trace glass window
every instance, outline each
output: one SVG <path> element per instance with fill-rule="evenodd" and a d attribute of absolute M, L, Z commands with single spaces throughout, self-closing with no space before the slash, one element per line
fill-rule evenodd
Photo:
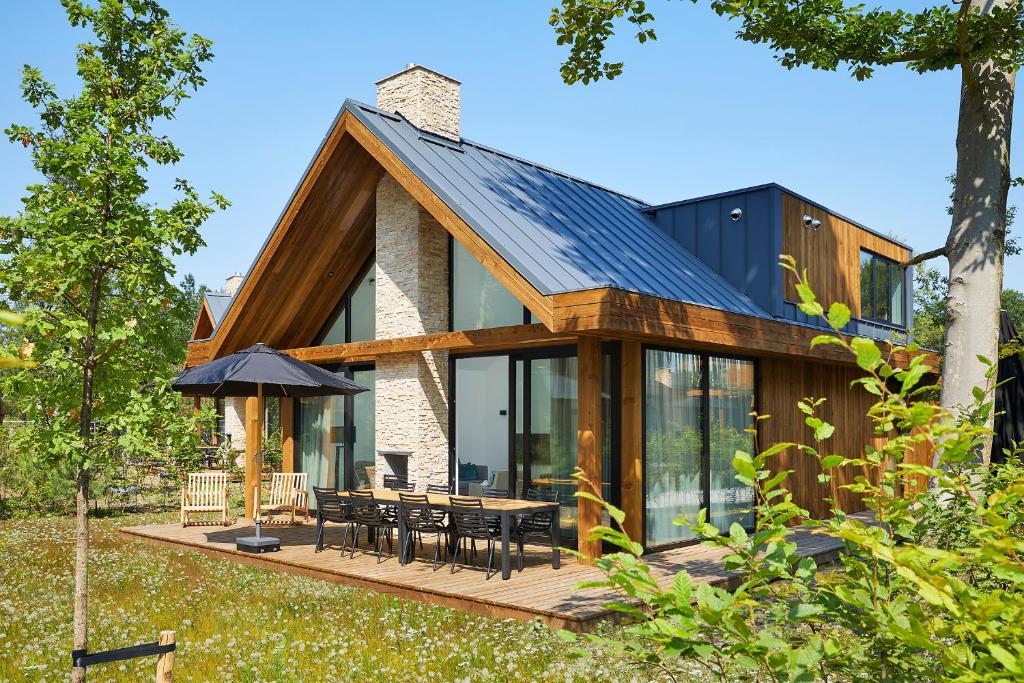
<path fill-rule="evenodd" d="M 341 344 L 351 342 L 375 340 L 375 300 L 376 264 L 374 260 L 356 284 L 345 293 L 339 303 L 337 316 L 320 343 L 321 345 Z"/>
<path fill-rule="evenodd" d="M 747 431 L 755 426 L 751 414 L 755 406 L 754 361 L 711 356 L 709 360 L 710 474 L 710 522 L 725 533 L 735 521 L 746 529 L 754 525 L 753 500 L 753 488 L 738 483 L 732 461 L 737 450 L 753 454 L 754 444 L 753 434 Z"/>
<path fill-rule="evenodd" d="M 344 396 L 306 397 L 298 399 L 297 431 L 299 452 L 296 471 L 308 473 L 307 484 L 311 507 L 315 502 L 313 486 L 325 487 L 346 488 L 344 477 L 344 429 L 345 411 Z"/>
<path fill-rule="evenodd" d="M 904 270 L 897 262 L 866 251 L 861 251 L 860 258 L 861 302 L 861 318 L 891 323 L 897 325 L 904 325 Z"/>
<path fill-rule="evenodd" d="M 458 495 L 479 496 L 485 488 L 509 489 L 511 483 L 509 474 L 509 428 L 508 419 L 509 397 L 509 356 L 499 355 L 455 359 L 455 469 L 456 491 Z"/>
<path fill-rule="evenodd" d="M 650 349 L 646 353 L 645 382 L 645 469 L 646 545 L 655 546 L 691 539 L 693 535 L 687 528 L 674 525 L 674 520 L 682 514 L 693 520 L 704 505 L 701 463 L 704 437 L 701 416 L 702 392 L 701 359 L 698 355 Z"/>
<path fill-rule="evenodd" d="M 572 477 L 578 462 L 577 401 L 577 357 L 563 357 L 534 359 L 529 362 L 530 382 L 530 453 L 529 474 L 531 487 L 551 489 L 558 492 L 561 505 L 560 517 L 562 533 L 566 539 L 575 539 L 577 534 L 578 500 L 575 496 L 579 484 Z"/>
<path fill-rule="evenodd" d="M 522 324 L 524 319 L 523 306 L 464 246 L 452 239 L 452 331 L 488 328 Z"/>

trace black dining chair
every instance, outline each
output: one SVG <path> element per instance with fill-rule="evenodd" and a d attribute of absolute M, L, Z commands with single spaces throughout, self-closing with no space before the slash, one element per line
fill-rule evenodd
<path fill-rule="evenodd" d="M 381 561 L 383 542 L 386 536 L 388 544 L 389 554 L 393 554 L 393 534 L 397 529 L 397 519 L 391 518 L 385 512 L 383 507 L 376 502 L 372 491 L 356 490 L 350 490 L 348 494 L 352 503 L 354 522 L 354 534 L 353 547 L 349 557 L 353 557 L 360 527 L 367 527 L 367 536 L 372 528 L 376 536 L 376 549 L 378 565 Z"/>
<path fill-rule="evenodd" d="M 431 494 L 452 495 L 452 488 L 450 484 L 444 485 L 432 484 L 428 484 L 425 490 L 426 493 Z"/>
<path fill-rule="evenodd" d="M 470 564 L 475 567 L 476 541 L 481 540 L 487 542 L 487 562 L 485 580 L 490 578 L 496 544 L 500 536 L 500 530 L 496 533 L 489 523 L 483 511 L 483 506 L 481 498 L 472 498 L 451 496 L 449 500 L 451 505 L 451 514 L 455 528 L 455 541 L 452 560 L 451 573 L 454 573 L 461 544 L 463 555 L 466 555 L 466 540 L 470 541 Z"/>
<path fill-rule="evenodd" d="M 407 534 L 406 545 L 408 551 L 406 560 L 411 561 L 415 556 L 415 537 L 419 535 L 421 548 L 423 534 L 435 534 L 435 549 L 432 570 L 436 571 L 439 563 L 443 564 L 444 560 L 442 546 L 442 538 L 447 536 L 448 530 L 445 521 L 446 511 L 431 507 L 427 494 L 422 494 L 400 492 L 399 496 L 402 503 L 402 513 Z"/>
<path fill-rule="evenodd" d="M 348 536 L 354 522 L 351 504 L 343 500 L 333 489 L 313 486 L 316 503 L 316 539 L 315 552 L 323 551 L 323 539 L 325 522 L 332 522 L 346 525 L 341 548 L 342 555 L 347 544 Z"/>
<path fill-rule="evenodd" d="M 484 488 L 481 494 L 481 498 L 504 499 L 510 498 L 509 490 L 505 489 L 491 488 Z M 500 516 L 494 515 L 487 515 L 486 518 L 491 528 L 500 534 Z"/>
<path fill-rule="evenodd" d="M 554 518 L 554 510 L 544 510 L 524 514 L 519 519 L 513 532 L 517 541 L 518 571 L 522 572 L 525 557 L 524 544 L 527 539 L 537 539 L 551 546 L 551 528 Z M 527 492 L 527 501 L 558 502 L 558 492 L 552 489 L 530 488 Z"/>
<path fill-rule="evenodd" d="M 383 487 L 387 489 L 413 491 L 416 485 L 410 483 L 405 475 L 386 474 L 383 477 Z"/>

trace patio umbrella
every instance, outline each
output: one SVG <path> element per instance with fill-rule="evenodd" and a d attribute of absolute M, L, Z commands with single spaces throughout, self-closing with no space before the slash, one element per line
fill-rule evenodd
<path fill-rule="evenodd" d="M 247 349 L 185 370 L 172 383 L 172 387 L 184 395 L 214 397 L 258 397 L 256 445 L 257 472 L 262 471 L 262 440 L 264 396 L 301 397 L 356 394 L 369 390 L 342 376 L 319 367 L 293 358 L 261 343 Z"/>
<path fill-rule="evenodd" d="M 1003 449 L 1012 450 L 1015 444 L 1024 442 L 1024 363 L 1019 355 L 1014 354 L 999 360 L 998 365 L 997 377 L 999 384 L 995 393 L 995 409 L 996 413 L 992 453 L 992 462 L 1002 462 L 1006 459 Z M 1019 334 L 1007 311 L 1001 310 L 1000 317 L 999 344 L 1005 344 L 1019 338 Z"/>

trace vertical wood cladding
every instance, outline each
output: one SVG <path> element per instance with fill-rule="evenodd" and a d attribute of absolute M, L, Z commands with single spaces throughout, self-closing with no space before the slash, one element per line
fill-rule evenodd
<path fill-rule="evenodd" d="M 865 249 L 897 261 L 904 261 L 908 256 L 908 250 L 803 200 L 784 192 L 782 198 L 782 235 L 783 253 L 795 257 L 798 268 L 807 270 L 809 283 L 825 307 L 836 301 L 848 304 L 855 317 L 861 317 L 860 284 L 860 250 Z M 794 285 L 794 276 L 787 271 L 784 282 L 784 300 L 799 301 Z M 822 222 L 817 230 L 804 225 L 805 214 Z"/>
<path fill-rule="evenodd" d="M 868 409 L 874 404 L 876 398 L 859 386 L 851 387 L 850 383 L 864 374 L 859 368 L 791 359 L 768 357 L 760 359 L 760 404 L 762 414 L 772 416 L 761 422 L 759 441 L 762 448 L 784 441 L 813 445 L 821 454 L 839 454 L 855 458 L 863 453 L 867 445 L 881 446 L 885 439 L 875 435 L 872 422 L 867 418 Z M 872 474 L 866 469 L 850 466 L 834 471 L 832 480 L 827 484 L 820 484 L 817 478 L 821 471 L 818 460 L 796 449 L 791 449 L 775 457 L 773 470 L 794 470 L 787 480 L 787 487 L 793 492 L 796 503 L 809 511 L 812 517 L 825 516 L 828 510 L 825 498 L 835 498 L 846 512 L 863 511 L 864 505 L 857 495 L 841 487 L 854 481 L 856 476 Z M 818 415 L 836 427 L 835 434 L 823 442 L 814 444 L 812 431 L 804 422 L 805 416 L 797 407 L 797 402 L 806 397 L 827 399 L 817 410 Z M 930 455 L 922 450 L 911 459 L 916 463 L 930 462 Z"/>

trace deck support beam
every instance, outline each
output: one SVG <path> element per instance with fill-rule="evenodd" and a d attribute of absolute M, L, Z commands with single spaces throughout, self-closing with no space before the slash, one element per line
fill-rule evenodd
<path fill-rule="evenodd" d="M 295 432 L 294 427 L 295 407 L 294 398 L 280 398 L 280 415 L 282 462 L 282 472 L 290 473 L 295 471 Z"/>
<path fill-rule="evenodd" d="M 261 400 L 257 397 L 247 397 L 245 404 L 245 422 L 246 444 L 244 470 L 244 486 L 245 514 L 247 519 L 252 519 L 255 507 L 254 489 L 260 484 L 260 467 L 258 458 L 261 442 Z"/>
<path fill-rule="evenodd" d="M 642 357 L 642 344 L 638 341 L 624 341 L 621 346 L 621 419 L 620 438 L 621 468 L 620 472 L 621 488 L 620 505 L 625 514 L 624 530 L 632 540 L 642 543 L 643 523 L 643 437 L 644 431 L 642 405 L 643 390 Z"/>
<path fill-rule="evenodd" d="M 602 478 L 602 435 L 601 430 L 602 370 L 603 362 L 602 341 L 599 337 L 581 336 L 578 341 L 578 465 L 593 485 L 600 489 Z M 578 499 L 578 550 L 586 556 L 599 557 L 602 549 L 600 542 L 587 542 L 587 537 L 592 529 L 601 523 L 601 507 L 590 500 Z"/>

